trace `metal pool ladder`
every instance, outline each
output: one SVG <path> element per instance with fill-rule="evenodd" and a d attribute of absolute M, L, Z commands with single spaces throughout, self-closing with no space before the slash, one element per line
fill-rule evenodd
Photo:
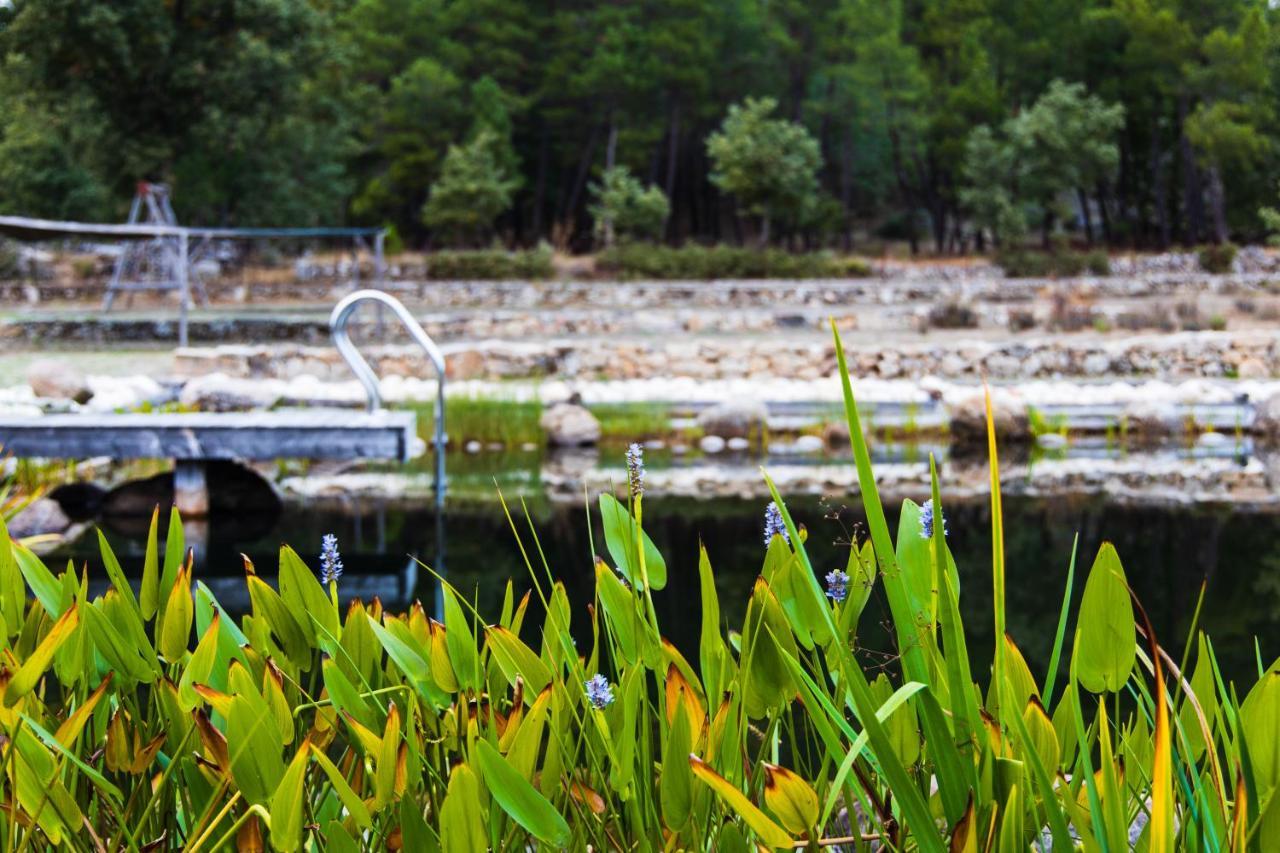
<path fill-rule="evenodd" d="M 444 454 L 447 443 L 445 428 L 445 401 L 446 367 L 443 352 L 403 304 L 396 298 L 383 291 L 375 289 L 362 289 L 349 294 L 334 307 L 329 320 L 332 340 L 339 353 L 363 387 L 367 396 L 366 410 L 372 413 L 383 408 L 378 376 L 351 340 L 348 328 L 349 321 L 358 306 L 364 302 L 373 302 L 390 309 L 433 364 L 438 377 L 437 397 L 434 414 L 434 442 L 436 457 L 436 493 L 442 497 L 445 489 Z"/>

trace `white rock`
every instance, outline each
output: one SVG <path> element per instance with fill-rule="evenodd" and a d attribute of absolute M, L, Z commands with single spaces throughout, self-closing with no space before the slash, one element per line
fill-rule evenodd
<path fill-rule="evenodd" d="M 737 452 L 746 451 L 750 446 L 750 442 L 745 438 L 739 436 L 735 436 L 728 439 L 726 443 L 727 449 Z"/>
<path fill-rule="evenodd" d="M 726 440 L 720 436 L 714 435 L 708 435 L 702 437 L 698 443 L 703 452 L 710 454 L 717 454 L 724 450 L 726 446 Z"/>
<path fill-rule="evenodd" d="M 821 452 L 825 446 L 822 438 L 814 435 L 801 435 L 794 441 L 794 448 L 797 453 L 812 453 Z"/>
<path fill-rule="evenodd" d="M 552 446 L 568 447 L 590 445 L 597 443 L 601 435 L 600 422 L 584 407 L 570 401 L 546 408 L 541 415 L 540 424 L 547 436 L 548 443 Z"/>
<path fill-rule="evenodd" d="M 27 371 L 27 380 L 36 397 L 72 400 L 80 404 L 86 403 L 95 395 L 83 373 L 64 362 L 54 360 L 42 359 L 31 364 Z"/>

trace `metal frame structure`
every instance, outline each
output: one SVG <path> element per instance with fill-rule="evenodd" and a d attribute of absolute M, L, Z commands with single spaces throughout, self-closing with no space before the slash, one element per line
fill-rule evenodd
<path fill-rule="evenodd" d="M 181 347 L 189 344 L 189 318 L 192 296 L 192 263 L 212 240 L 223 239 L 349 237 L 361 248 L 373 242 L 375 284 L 384 281 L 386 268 L 384 254 L 385 230 L 377 228 L 194 228 L 161 221 L 133 222 L 122 224 L 88 223 L 0 215 L 0 233 L 22 240 L 45 240 L 70 237 L 100 237 L 145 245 L 141 257 L 149 264 L 154 261 L 157 273 L 149 284 L 145 280 L 131 281 L 127 278 L 128 268 L 118 261 L 104 304 L 104 310 L 109 310 L 117 293 L 141 290 L 177 290 L 179 297 L 178 342 Z M 142 208 L 146 206 L 148 218 L 152 218 L 152 203 L 160 220 L 172 214 L 166 191 L 162 196 L 154 194 L 151 202 L 135 197 L 131 219 L 141 216 Z M 203 282 L 197 282 L 197 287 L 203 297 Z M 201 240 L 194 253 L 192 243 Z M 355 282 L 358 287 L 358 263 Z"/>

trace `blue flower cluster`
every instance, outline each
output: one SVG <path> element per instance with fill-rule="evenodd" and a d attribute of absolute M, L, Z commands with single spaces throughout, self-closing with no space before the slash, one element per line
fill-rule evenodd
<path fill-rule="evenodd" d="M 587 699 L 595 709 L 603 709 L 610 705 L 615 699 L 611 685 L 603 675 L 598 673 L 584 683 Z"/>
<path fill-rule="evenodd" d="M 935 513 L 932 499 L 928 499 L 920 508 L 920 515 L 921 537 L 925 539 L 931 539 L 933 535 L 935 520 Z M 944 537 L 949 534 L 945 514 L 941 514 L 942 532 Z"/>
<path fill-rule="evenodd" d="M 826 595 L 836 602 L 842 602 L 847 598 L 849 577 L 844 571 L 837 569 L 826 574 L 825 578 L 826 584 Z"/>
<path fill-rule="evenodd" d="M 643 448 L 637 443 L 631 443 L 626 452 L 626 458 L 630 491 L 633 497 L 639 497 L 643 492 L 643 485 L 645 472 L 643 458 Z"/>
<path fill-rule="evenodd" d="M 770 502 L 765 509 L 764 520 L 763 540 L 766 547 L 770 544 L 774 535 L 781 535 L 785 542 L 790 542 L 786 526 L 776 502 Z"/>
<path fill-rule="evenodd" d="M 330 532 L 322 537 L 322 549 L 320 555 L 320 580 L 322 584 L 328 584 L 336 581 L 341 577 L 343 570 L 343 564 L 338 549 L 336 536 Z"/>

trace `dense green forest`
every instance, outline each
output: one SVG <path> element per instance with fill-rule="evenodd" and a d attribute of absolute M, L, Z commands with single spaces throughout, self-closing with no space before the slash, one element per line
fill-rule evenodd
<path fill-rule="evenodd" d="M 1065 230 L 1073 240 L 1146 247 L 1261 238 L 1280 175 L 1278 12 L 1258 0 L 334 0 L 0 0 L 0 211 L 53 217 L 121 219 L 137 179 L 169 180 L 181 219 L 202 224 L 388 224 L 411 245 L 548 242 L 575 251 L 598 246 L 631 220 L 635 234 L 674 242 L 754 242 L 856 249 L 867 236 L 907 241 L 922 251 L 967 251 L 1016 238 L 1043 239 Z"/>

